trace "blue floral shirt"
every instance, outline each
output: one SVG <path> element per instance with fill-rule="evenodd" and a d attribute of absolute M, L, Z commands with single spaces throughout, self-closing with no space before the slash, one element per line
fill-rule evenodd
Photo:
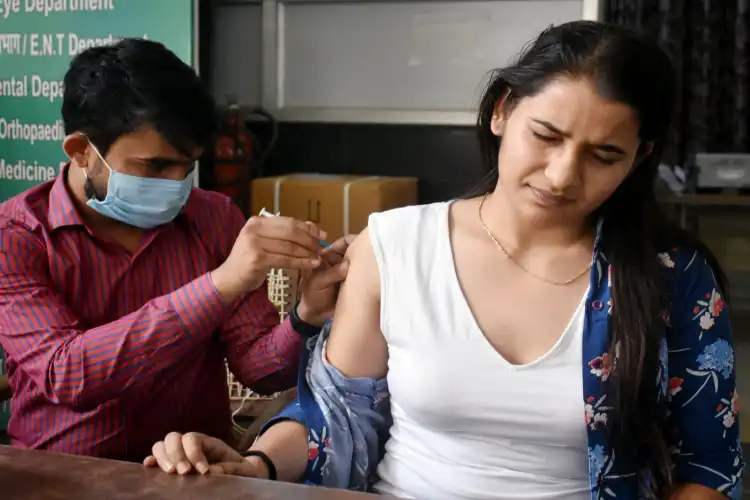
<path fill-rule="evenodd" d="M 667 400 L 668 437 L 676 480 L 680 483 L 697 483 L 719 491 L 731 498 L 741 498 L 741 478 L 744 465 L 738 430 L 739 401 L 735 386 L 735 363 L 729 315 L 710 267 L 697 252 L 674 251 L 657 255 L 667 272 L 675 273 L 671 307 L 664 314 L 666 332 L 661 350 L 659 375 L 653 390 Z M 391 421 L 386 379 L 349 379 L 325 362 L 323 351 L 330 329 L 329 323 L 320 335 L 308 342 L 300 372 L 298 398 L 265 427 L 285 418 L 304 423 L 309 433 L 308 466 L 304 481 L 308 484 L 368 491 L 376 479 L 375 469 L 382 455 Z M 583 340 L 583 379 L 582 424 L 587 428 L 591 500 L 637 499 L 636 474 L 615 456 L 608 460 L 605 444 L 609 410 L 608 389 L 615 353 L 608 351 L 610 317 L 615 306 L 611 298 L 612 270 L 602 253 L 595 251 L 586 306 Z"/>

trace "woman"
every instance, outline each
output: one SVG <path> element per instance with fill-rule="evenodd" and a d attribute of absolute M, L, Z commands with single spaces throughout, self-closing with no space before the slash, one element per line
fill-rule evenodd
<path fill-rule="evenodd" d="M 349 273 L 339 298 L 334 321 L 318 340 L 300 380 L 300 399 L 268 426 L 245 460 L 218 441 L 202 436 L 172 434 L 156 445 L 146 465 L 249 475 L 376 491 L 407 498 L 440 499 L 531 499 L 636 498 L 707 499 L 738 495 L 743 462 L 739 443 L 731 329 L 723 298 L 723 279 L 715 259 L 706 247 L 664 219 L 656 203 L 652 187 L 670 119 L 675 88 L 670 60 L 658 46 L 618 27 L 580 20 L 545 30 L 514 65 L 495 72 L 480 106 L 478 125 L 484 160 L 493 173 L 487 188 L 475 198 L 377 213 L 349 250 Z"/>

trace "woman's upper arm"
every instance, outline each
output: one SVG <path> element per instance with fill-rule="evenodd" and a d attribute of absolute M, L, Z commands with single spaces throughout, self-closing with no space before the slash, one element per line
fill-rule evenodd
<path fill-rule="evenodd" d="M 347 277 L 341 287 L 336 307 L 330 336 L 326 348 L 327 361 L 348 377 L 382 378 L 386 375 L 388 355 L 387 345 L 380 328 L 380 301 L 381 292 L 379 271 L 368 230 L 366 228 L 347 249 L 346 257 L 350 263 Z"/>
<path fill-rule="evenodd" d="M 678 254 L 676 261 L 678 275 L 676 297 L 670 316 L 671 327 L 668 338 L 668 391 L 670 414 L 670 438 L 674 456 L 676 481 L 700 484 L 727 494 L 736 488 L 744 465 L 739 438 L 739 407 L 735 381 L 735 359 L 730 318 L 711 268 L 697 251 Z"/>

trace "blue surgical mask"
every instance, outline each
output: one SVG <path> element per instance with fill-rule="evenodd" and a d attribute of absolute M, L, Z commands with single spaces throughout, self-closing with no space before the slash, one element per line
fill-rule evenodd
<path fill-rule="evenodd" d="M 171 222 L 179 213 L 189 198 L 193 184 L 194 171 L 190 173 L 184 180 L 172 180 L 156 178 L 146 178 L 120 173 L 111 168 L 96 147 L 91 145 L 110 172 L 106 198 L 101 201 L 93 197 L 87 201 L 87 205 L 103 215 L 126 224 L 144 229 L 149 229 Z"/>

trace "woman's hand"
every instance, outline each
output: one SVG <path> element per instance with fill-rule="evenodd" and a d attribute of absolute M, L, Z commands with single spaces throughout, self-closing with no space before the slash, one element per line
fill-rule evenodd
<path fill-rule="evenodd" d="M 176 473 L 180 475 L 187 475 L 194 471 L 200 474 L 227 474 L 261 478 L 267 477 L 268 472 L 262 461 L 256 457 L 244 458 L 231 447 L 221 440 L 198 433 L 189 433 L 184 435 L 174 432 L 167 435 L 164 441 L 159 441 L 152 446 L 152 454 L 143 461 L 147 467 L 158 467 L 168 473 Z"/>

